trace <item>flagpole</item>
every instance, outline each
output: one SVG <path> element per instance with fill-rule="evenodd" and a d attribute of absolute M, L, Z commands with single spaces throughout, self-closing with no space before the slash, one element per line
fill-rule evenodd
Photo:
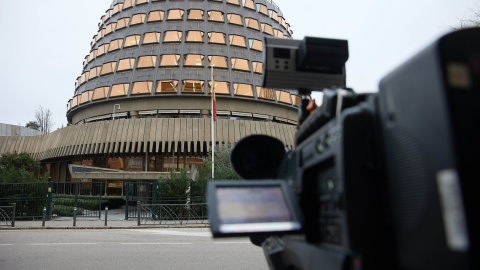
<path fill-rule="evenodd" d="M 215 145 L 215 141 L 214 130 L 215 132 L 214 125 L 214 83 L 214 79 L 213 62 L 211 65 L 211 75 L 212 79 L 211 94 L 211 118 L 211 125 L 212 145 L 212 179 L 214 179 L 214 157 Z"/>

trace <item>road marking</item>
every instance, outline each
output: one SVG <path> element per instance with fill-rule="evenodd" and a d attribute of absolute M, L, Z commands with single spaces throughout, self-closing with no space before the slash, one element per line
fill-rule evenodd
<path fill-rule="evenodd" d="M 32 244 L 27 244 L 25 245 L 38 246 L 47 246 L 64 245 L 97 245 L 97 243 L 30 243 Z"/>
<path fill-rule="evenodd" d="M 253 244 L 250 242 L 232 242 L 234 241 L 230 242 L 225 242 L 221 241 L 223 242 L 213 242 L 216 244 Z"/>
<path fill-rule="evenodd" d="M 121 243 L 119 244 L 126 245 L 192 245 L 192 243 L 165 243 L 159 242 L 149 243 L 145 243 L 140 242 L 136 243 Z"/>
<path fill-rule="evenodd" d="M 0 246 L 12 246 L 14 244 L 0 244 Z"/>
<path fill-rule="evenodd" d="M 134 231 L 141 232 L 149 234 L 166 235 L 184 236 L 188 236 L 207 237 L 212 237 L 212 236 L 211 232 L 187 232 L 168 230 L 147 230 L 143 229 L 141 230 L 132 230 Z"/>

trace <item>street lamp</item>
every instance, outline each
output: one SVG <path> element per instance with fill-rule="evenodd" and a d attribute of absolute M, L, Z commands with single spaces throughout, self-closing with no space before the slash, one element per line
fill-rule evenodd
<path fill-rule="evenodd" d="M 113 120 L 115 119 L 115 112 L 116 106 L 118 106 L 118 110 L 120 110 L 121 109 L 120 104 L 115 104 L 113 107 L 112 121 Z"/>

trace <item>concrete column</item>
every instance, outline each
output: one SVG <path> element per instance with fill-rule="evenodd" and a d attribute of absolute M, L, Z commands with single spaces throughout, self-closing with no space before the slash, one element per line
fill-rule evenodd
<path fill-rule="evenodd" d="M 201 118 L 209 118 L 210 116 L 210 111 L 208 110 L 201 110 Z"/>
<path fill-rule="evenodd" d="M 139 117 L 138 118 L 138 114 L 139 116 L 138 111 L 130 111 L 130 115 L 131 119 L 138 119 Z"/>

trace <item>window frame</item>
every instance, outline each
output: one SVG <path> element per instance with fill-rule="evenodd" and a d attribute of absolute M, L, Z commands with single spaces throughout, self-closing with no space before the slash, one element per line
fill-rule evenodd
<path fill-rule="evenodd" d="M 124 59 L 120 59 L 117 65 L 117 72 L 119 72 L 130 71 L 134 69 L 136 61 L 136 58 L 122 58 Z M 130 68 L 124 68 L 120 69 L 124 61 L 125 62 L 128 61 L 129 67 Z"/>
<path fill-rule="evenodd" d="M 207 20 L 208 22 L 212 22 L 225 23 L 225 16 L 223 11 L 215 10 L 209 10 L 207 13 Z M 213 14 L 213 13 L 218 15 L 218 13 L 220 13 L 222 20 L 211 18 Z"/>
<path fill-rule="evenodd" d="M 144 69 L 155 68 L 157 64 L 157 56 L 155 55 L 142 55 L 144 56 L 139 56 L 137 61 L 136 68 L 137 69 Z M 144 61 L 148 62 L 145 64 Z M 147 64 L 149 64 L 150 65 L 145 65 Z M 151 61 L 148 61 L 149 60 Z"/>

